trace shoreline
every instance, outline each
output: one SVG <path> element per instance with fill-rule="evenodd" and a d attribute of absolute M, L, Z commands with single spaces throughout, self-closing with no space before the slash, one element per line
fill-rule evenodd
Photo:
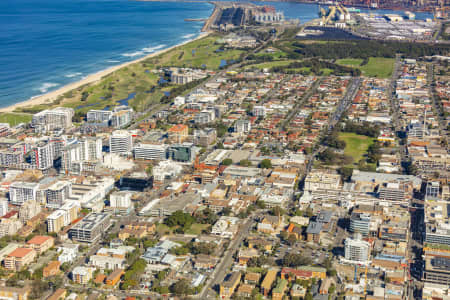
<path fill-rule="evenodd" d="M 80 80 L 72 83 L 67 84 L 53 91 L 41 95 L 35 96 L 29 99 L 4 107 L 0 107 L 0 113 L 12 113 L 15 109 L 30 106 L 50 104 L 60 96 L 70 91 L 85 85 L 93 84 L 99 81 L 104 77 L 118 70 L 131 65 L 159 55 L 186 44 L 208 36 L 212 32 L 201 32 L 198 36 L 175 45 L 149 54 L 137 59 L 114 66 L 108 68 L 91 74 Z"/>

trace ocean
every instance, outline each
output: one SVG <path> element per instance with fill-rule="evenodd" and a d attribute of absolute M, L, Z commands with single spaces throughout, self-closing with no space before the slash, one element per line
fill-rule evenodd
<path fill-rule="evenodd" d="M 184 18 L 208 18 L 214 7 L 208 3 L 158 2 L 143 2 L 124 0 L 9 0 L 0 2 L 0 107 L 5 107 L 51 91 L 69 83 L 77 81 L 88 75 L 118 64 L 133 60 L 143 56 L 193 38 L 199 35 L 203 24 L 199 22 L 185 22 Z M 317 17 L 318 5 L 283 2 L 254 2 L 258 4 L 272 5 L 283 12 L 287 18 L 299 18 L 303 23 Z"/>

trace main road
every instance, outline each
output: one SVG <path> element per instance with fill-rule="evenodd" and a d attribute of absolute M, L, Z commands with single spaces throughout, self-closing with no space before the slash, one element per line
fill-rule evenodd
<path fill-rule="evenodd" d="M 196 298 L 203 299 L 216 299 L 216 294 L 213 288 L 217 285 L 221 283 L 224 279 L 233 262 L 233 255 L 238 249 L 246 236 L 248 236 L 250 229 L 255 225 L 253 214 L 246 219 L 246 221 L 239 228 L 238 232 L 232 240 L 228 248 L 224 253 L 220 262 L 211 275 L 209 280 L 205 285 L 202 291 Z"/>

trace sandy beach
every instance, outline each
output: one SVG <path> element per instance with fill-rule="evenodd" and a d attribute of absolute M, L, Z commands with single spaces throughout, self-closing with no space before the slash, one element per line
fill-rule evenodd
<path fill-rule="evenodd" d="M 47 104 L 50 104 L 60 96 L 70 91 L 78 88 L 83 85 L 90 84 L 100 81 L 103 77 L 129 65 L 145 60 L 149 58 L 157 56 L 161 54 L 169 51 L 175 48 L 196 40 L 206 37 L 210 33 L 206 32 L 202 32 L 198 37 L 186 41 L 171 47 L 161 50 L 138 59 L 115 66 L 106 69 L 93 74 L 87 76 L 81 80 L 73 83 L 68 84 L 56 90 L 47 93 L 42 95 L 37 96 L 25 101 L 17 103 L 7 107 L 0 108 L 0 112 L 13 112 L 15 109 L 23 107 Z"/>

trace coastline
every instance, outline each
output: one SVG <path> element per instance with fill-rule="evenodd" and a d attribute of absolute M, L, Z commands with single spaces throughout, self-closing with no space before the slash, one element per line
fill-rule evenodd
<path fill-rule="evenodd" d="M 80 80 L 63 86 L 53 91 L 51 91 L 42 95 L 36 96 L 24 101 L 13 104 L 9 106 L 0 108 L 0 113 L 12 113 L 15 109 L 28 106 L 32 106 L 50 104 L 60 96 L 70 91 L 78 88 L 84 85 L 91 84 L 95 83 L 99 81 L 104 77 L 118 70 L 128 66 L 145 60 L 149 58 L 155 57 L 168 51 L 191 42 L 208 36 L 211 32 L 201 32 L 197 37 L 185 41 L 170 47 L 160 50 L 137 59 L 114 66 L 108 68 L 89 75 L 84 78 Z"/>

